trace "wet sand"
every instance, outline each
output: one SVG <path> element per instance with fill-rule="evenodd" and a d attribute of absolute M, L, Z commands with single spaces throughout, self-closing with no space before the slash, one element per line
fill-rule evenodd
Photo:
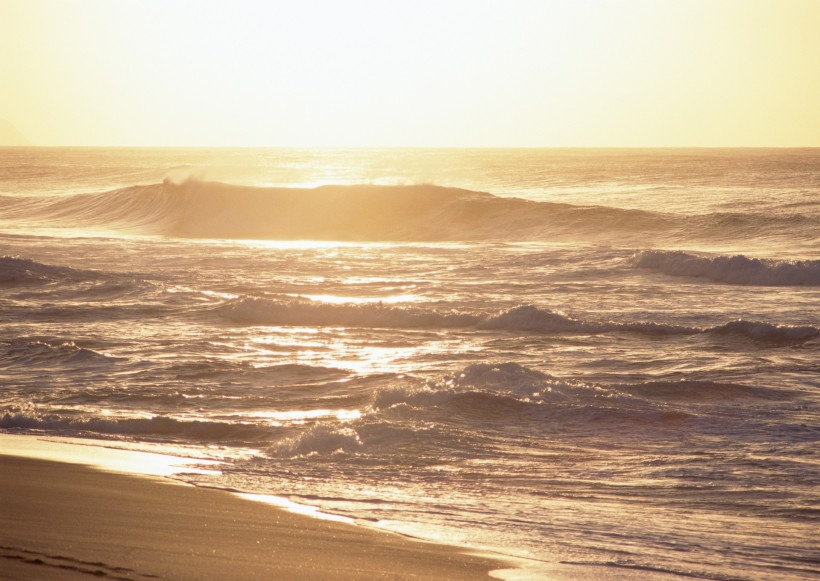
<path fill-rule="evenodd" d="M 197 488 L 162 479 L 104 472 L 85 466 L 24 457 L 0 455 L 0 579 L 86 579 L 91 575 L 101 578 L 130 579 L 488 579 L 490 570 L 510 567 L 501 561 L 466 554 L 457 547 L 422 542 L 368 528 L 307 517 L 248 500 L 223 491 Z"/>

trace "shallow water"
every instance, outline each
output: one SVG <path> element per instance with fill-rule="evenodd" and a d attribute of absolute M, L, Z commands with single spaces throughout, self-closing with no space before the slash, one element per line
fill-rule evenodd
<path fill-rule="evenodd" d="M 820 152 L 816 150 L 204 150 L 0 149 L 0 383 L 0 430 L 17 433 L 64 435 L 190 450 L 194 456 L 229 460 L 221 475 L 187 475 L 197 483 L 277 496 L 363 522 L 430 538 L 467 543 L 549 562 L 590 563 L 630 571 L 660 571 L 716 579 L 808 578 L 817 575 L 820 376 Z"/>

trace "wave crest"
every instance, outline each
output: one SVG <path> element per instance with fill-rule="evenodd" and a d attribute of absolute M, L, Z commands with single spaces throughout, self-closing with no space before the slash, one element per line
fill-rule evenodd
<path fill-rule="evenodd" d="M 276 456 L 296 457 L 301 456 L 334 455 L 354 453 L 362 448 L 363 444 L 357 432 L 352 428 L 344 426 L 329 425 L 324 423 L 318 423 L 306 431 L 292 438 L 288 438 L 279 442 L 268 450 L 269 454 Z"/>
<path fill-rule="evenodd" d="M 413 329 L 419 328 L 440 329 L 476 329 L 490 331 L 515 332 L 542 334 L 587 334 L 632 333 L 657 337 L 680 335 L 712 334 L 739 335 L 763 342 L 801 342 L 820 335 L 820 329 L 812 326 L 796 326 L 741 320 L 707 328 L 691 327 L 650 321 L 628 322 L 586 320 L 532 305 L 521 305 L 496 314 L 443 311 L 413 307 L 399 307 L 381 304 L 330 304 L 298 299 L 283 301 L 267 298 L 244 297 L 230 300 L 217 308 L 217 314 L 239 324 L 260 325 L 311 326 L 347 326 L 351 327 Z"/>
<path fill-rule="evenodd" d="M 739 335 L 753 340 L 778 343 L 792 343 L 806 341 L 820 336 L 820 329 L 810 326 L 780 325 L 762 322 L 741 320 L 737 320 L 707 330 L 709 334 L 724 335 Z"/>
<path fill-rule="evenodd" d="M 489 193 L 434 185 L 328 185 L 315 188 L 253 187 L 206 181 L 181 169 L 179 177 L 172 172 L 162 184 L 138 185 L 101 193 L 2 199 L 0 217 L 53 228 L 94 228 L 108 231 L 199 238 L 292 240 L 382 241 L 553 240 L 582 239 L 586 241 L 646 241 L 647 237 L 662 239 L 732 240 L 754 238 L 774 239 L 788 237 L 804 241 L 817 239 L 818 223 L 815 216 L 793 215 L 716 214 L 693 216 L 601 206 L 578 205 L 495 196 Z"/>

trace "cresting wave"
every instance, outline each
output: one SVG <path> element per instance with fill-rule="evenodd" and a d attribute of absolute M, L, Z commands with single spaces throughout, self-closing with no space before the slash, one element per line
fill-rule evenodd
<path fill-rule="evenodd" d="M 0 418 L 0 429 L 36 431 L 73 435 L 137 436 L 162 441 L 195 441 L 268 446 L 267 456 L 282 457 L 370 453 L 392 453 L 407 446 L 423 445 L 427 439 L 440 437 L 442 430 L 486 429 L 494 425 L 505 431 L 511 422 L 534 422 L 543 429 L 589 431 L 593 425 L 605 430 L 613 424 L 628 425 L 640 424 L 661 430 L 689 419 L 689 413 L 676 407 L 668 408 L 667 403 L 714 401 L 735 401 L 740 398 L 771 399 L 768 389 L 725 383 L 679 381 L 675 382 L 622 385 L 609 387 L 558 378 L 515 362 L 472 364 L 453 374 L 425 381 L 397 376 L 384 378 L 384 384 L 372 392 L 358 413 L 342 415 L 328 413 L 318 414 L 305 425 L 284 426 L 279 422 L 263 419 L 238 418 L 234 421 L 222 418 L 192 420 L 164 415 L 141 417 L 92 414 L 75 410 L 41 410 L 32 405 L 7 409 Z"/>
<path fill-rule="evenodd" d="M 315 188 L 252 187 L 190 180 L 177 184 L 168 179 L 162 184 L 135 186 L 104 193 L 17 198 L 4 197 L 0 218 L 25 221 L 51 227 L 92 228 L 135 233 L 200 238 L 295 240 L 379 241 L 536 240 L 570 239 L 601 240 L 643 240 L 648 235 L 661 239 L 671 237 L 724 239 L 794 235 L 801 239 L 817 238 L 818 220 L 810 215 L 775 216 L 718 214 L 706 216 L 685 216 L 648 211 L 595 206 L 583 206 L 494 196 L 488 193 L 429 185 L 394 186 L 374 185 L 326 186 Z"/>
<path fill-rule="evenodd" d="M 386 375 L 364 401 L 354 392 L 336 403 L 357 413 L 338 414 L 324 409 L 319 413 L 300 411 L 295 417 L 308 419 L 303 429 L 300 420 L 291 425 L 269 411 L 277 409 L 277 398 L 262 401 L 249 394 L 247 405 L 261 405 L 265 412 L 259 415 L 190 419 L 182 416 L 101 414 L 89 411 L 108 401 L 108 395 L 91 393 L 80 408 L 29 405 L 8 407 L 0 418 L 0 429 L 35 431 L 73 435 L 117 437 L 141 437 L 164 441 L 191 441 L 270 446 L 266 454 L 281 457 L 389 452 L 396 445 L 410 445 L 438 435 L 412 426 L 430 425 L 485 429 L 495 425 L 504 430 L 511 422 L 536 422 L 544 429 L 589 431 L 589 425 L 650 425 L 659 430 L 689 419 L 688 405 L 719 404 L 748 400 L 779 400 L 789 395 L 763 387 L 701 380 L 656 381 L 606 386 L 555 377 L 542 371 L 511 362 L 471 364 L 454 373 L 428 379 L 399 375 Z M 46 356 L 62 358 L 87 351 L 65 344 Z M 130 398 L 140 399 L 140 393 L 133 393 L 120 402 L 127 406 Z M 92 359 L 104 357 L 91 351 Z"/>
<path fill-rule="evenodd" d="M 820 260 L 778 260 L 751 258 L 743 255 L 727 256 L 705 256 L 679 251 L 666 251 L 650 250 L 637 253 L 633 259 L 636 266 L 675 276 L 696 277 L 724 283 L 743 285 L 776 286 L 820 286 Z"/>
<path fill-rule="evenodd" d="M 318 423 L 294 436 L 281 439 L 265 451 L 269 457 L 280 458 L 351 455 L 390 454 L 397 448 L 404 450 L 417 446 L 423 451 L 427 439 L 447 437 L 452 429 L 463 445 L 469 445 L 469 431 L 478 425 L 486 430 L 495 425 L 503 432 L 512 424 L 537 424 L 540 431 L 565 433 L 571 431 L 587 435 L 598 430 L 641 426 L 641 438 L 676 428 L 684 422 L 697 421 L 696 407 L 707 404 L 724 405 L 743 400 L 770 400 L 784 397 L 782 393 L 764 388 L 737 384 L 702 381 L 650 382 L 608 387 L 558 379 L 540 371 L 510 362 L 469 365 L 457 373 L 420 385 L 390 385 L 376 391 L 364 414 L 354 422 L 332 424 Z"/>
<path fill-rule="evenodd" d="M 160 184 L 144 186 L 133 186 L 102 193 L 14 197 L 10 196 L 0 196 L 0 219 L 15 220 L 44 227 L 75 229 L 89 228 L 113 232 L 148 234 L 165 234 L 170 232 L 179 218 L 183 206 L 181 197 L 170 193 Z"/>
<path fill-rule="evenodd" d="M 381 304 L 333 304 L 302 300 L 283 301 L 265 298 L 245 297 L 230 300 L 216 308 L 219 315 L 233 322 L 246 325 L 331 326 L 414 329 L 419 328 L 472 329 L 543 334 L 601 334 L 622 332 L 658 336 L 706 334 L 715 335 L 733 335 L 764 342 L 779 343 L 801 342 L 820 336 L 820 327 L 783 325 L 764 322 L 739 320 L 708 328 L 701 328 L 653 322 L 600 322 L 571 317 L 561 312 L 543 309 L 530 305 L 519 306 L 496 314 L 443 311 L 413 307 L 399 307 Z"/>

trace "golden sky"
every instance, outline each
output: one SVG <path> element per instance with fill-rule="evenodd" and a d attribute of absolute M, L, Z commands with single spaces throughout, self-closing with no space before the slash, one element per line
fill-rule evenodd
<path fill-rule="evenodd" d="M 0 0 L 0 118 L 8 119 L 35 144 L 48 145 L 369 146 L 820 146 L 820 0 L 416 0 L 412 1 L 309 0 Z"/>

